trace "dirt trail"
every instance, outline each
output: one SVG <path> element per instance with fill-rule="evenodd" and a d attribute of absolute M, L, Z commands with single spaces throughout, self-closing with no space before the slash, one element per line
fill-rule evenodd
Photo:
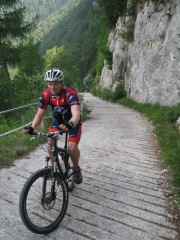
<path fill-rule="evenodd" d="M 47 235 L 37 235 L 28 231 L 21 221 L 18 210 L 19 196 L 23 185 L 28 176 L 34 171 L 44 166 L 44 150 L 40 147 L 30 154 L 14 162 L 15 166 L 7 169 L 0 169 L 0 175 L 1 180 L 0 189 L 0 239 L 7 240 L 30 240 L 34 239 L 71 240 L 83 240 L 87 239 L 96 240 L 143 240 L 141 239 L 150 240 L 167 239 L 171 240 L 180 239 L 177 226 L 173 221 L 175 215 L 172 211 L 169 200 L 171 193 L 169 189 L 167 176 L 163 172 L 163 165 L 158 152 L 151 124 L 142 115 L 135 111 L 119 105 L 106 102 L 98 98 L 94 97 L 89 93 L 84 93 L 84 99 L 86 104 L 92 107 L 92 112 L 89 119 L 83 125 L 83 133 L 80 145 L 81 155 L 81 165 L 84 178 L 83 183 L 77 186 L 70 195 L 69 206 L 65 217 L 57 230 Z"/>

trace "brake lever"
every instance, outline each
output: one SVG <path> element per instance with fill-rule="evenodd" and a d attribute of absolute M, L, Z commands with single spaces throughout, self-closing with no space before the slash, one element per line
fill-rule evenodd
<path fill-rule="evenodd" d="M 30 140 L 37 138 L 38 139 L 43 135 L 39 132 L 37 133 L 32 134 L 36 136 L 30 138 Z"/>

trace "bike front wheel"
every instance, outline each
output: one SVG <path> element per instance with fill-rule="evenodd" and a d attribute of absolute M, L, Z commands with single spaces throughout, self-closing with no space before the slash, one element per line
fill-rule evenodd
<path fill-rule="evenodd" d="M 52 182 L 51 172 L 50 168 L 46 168 L 37 171 L 32 175 L 30 177 L 26 182 L 22 190 L 20 197 L 19 207 L 20 213 L 21 218 L 26 227 L 31 231 L 38 234 L 46 234 L 51 232 L 57 228 L 60 223 L 63 219 L 67 209 L 68 203 L 68 193 L 65 182 L 60 179 L 59 175 L 55 175 L 55 182 L 53 185 Z"/>

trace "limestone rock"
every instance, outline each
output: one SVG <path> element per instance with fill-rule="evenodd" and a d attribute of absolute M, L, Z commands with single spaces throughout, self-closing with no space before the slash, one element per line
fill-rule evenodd
<path fill-rule="evenodd" d="M 113 82 L 125 80 L 125 86 L 128 97 L 142 103 L 147 103 L 171 106 L 180 102 L 180 4 L 179 0 L 171 0 L 165 4 L 161 4 L 157 6 L 154 2 L 150 1 L 145 3 L 142 9 L 138 13 L 135 23 L 134 34 L 134 40 L 130 43 L 126 42 L 121 36 L 121 34 L 125 28 L 125 19 L 119 18 L 117 22 L 116 27 L 109 35 L 109 48 L 113 55 L 113 59 L 112 70 L 109 70 L 106 65 L 102 72 L 100 85 L 104 87 L 113 87 Z"/>

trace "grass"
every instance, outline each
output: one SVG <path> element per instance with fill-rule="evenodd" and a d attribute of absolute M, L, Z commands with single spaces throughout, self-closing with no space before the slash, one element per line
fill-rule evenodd
<path fill-rule="evenodd" d="M 38 145 L 43 143 L 47 141 L 47 138 L 35 139 L 32 142 L 30 139 L 32 136 L 22 134 L 22 130 L 20 130 L 5 136 L 1 137 L 0 138 L 0 167 L 6 167 L 11 166 L 14 160 L 26 154 L 35 149 Z M 33 107 L 33 111 L 22 111 L 15 114 L 9 114 L 5 116 L 1 116 L 0 121 L 0 134 L 10 131 L 19 127 L 23 125 L 28 122 L 31 122 L 33 117 L 34 116 L 37 109 L 37 105 L 35 110 Z M 87 115 L 90 114 L 91 110 L 84 102 L 83 105 L 82 120 L 84 121 L 87 119 Z M 39 127 L 38 131 L 47 132 L 50 124 L 51 118 L 46 118 L 48 119 L 44 119 L 44 126 L 43 128 Z M 80 95 L 81 101 L 83 101 L 83 97 L 81 96 Z M 46 115 L 50 115 L 48 110 Z"/>
<path fill-rule="evenodd" d="M 22 134 L 22 130 L 20 130 L 16 132 L 5 136 L 0 138 L 0 167 L 6 167 L 11 166 L 14 160 L 22 156 L 36 148 L 38 145 L 46 140 L 47 142 L 47 139 L 42 139 L 40 140 L 36 139 L 32 141 L 29 139 L 32 138 L 28 135 L 26 135 Z M 44 131 L 46 130 L 44 129 L 43 129 Z"/>
<path fill-rule="evenodd" d="M 180 150 L 180 131 L 176 123 L 178 118 L 180 115 L 180 104 L 172 107 L 161 106 L 159 105 L 144 104 L 138 103 L 125 97 L 123 91 L 122 87 L 119 87 L 120 90 L 116 89 L 114 94 L 110 89 L 100 90 L 99 89 L 93 90 L 93 94 L 102 98 L 107 101 L 116 102 L 123 105 L 136 110 L 144 114 L 152 123 L 154 127 L 158 142 L 161 153 L 162 158 L 164 162 L 165 168 L 169 169 L 171 174 L 171 178 L 172 184 L 175 190 L 175 193 L 178 204 L 178 208 L 180 209 Z M 119 98 L 117 97 L 122 96 Z"/>

